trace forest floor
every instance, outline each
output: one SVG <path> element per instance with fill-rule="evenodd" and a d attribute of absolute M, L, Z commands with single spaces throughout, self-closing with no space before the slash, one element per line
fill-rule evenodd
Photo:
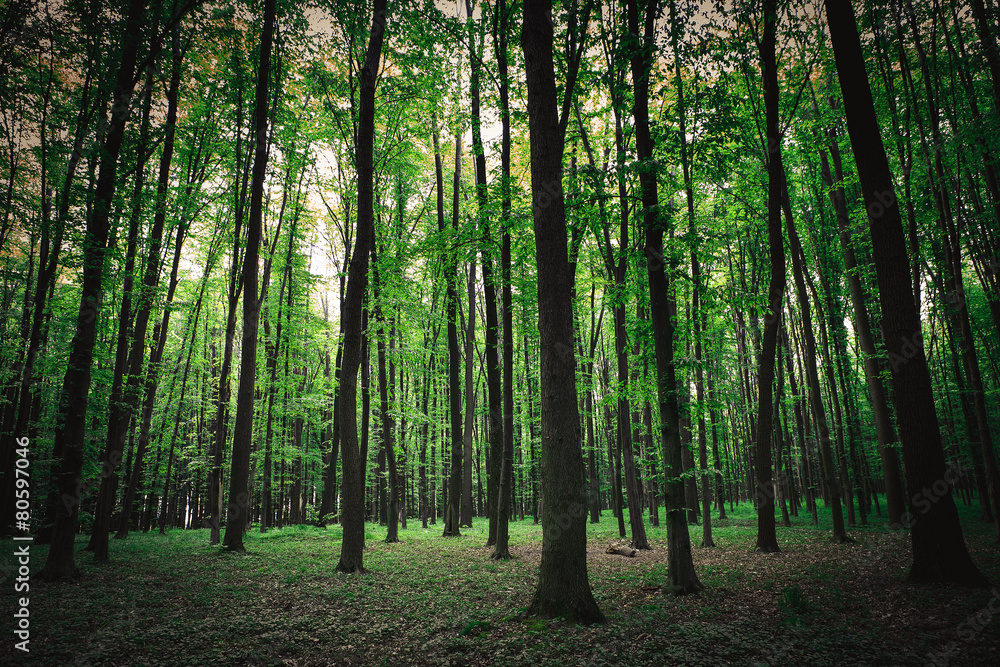
<path fill-rule="evenodd" d="M 76 546 L 82 578 L 69 584 L 30 583 L 30 654 L 14 650 L 10 612 L 0 653 L 0 664 L 51 665 L 532 665 L 628 666 L 642 665 L 1000 665 L 1000 589 L 1000 556 L 991 524 L 983 524 L 971 508 L 960 507 L 966 539 L 974 559 L 995 585 L 991 590 L 905 583 L 911 555 L 908 535 L 880 525 L 850 528 L 855 544 L 833 544 L 828 512 L 815 528 L 807 514 L 792 519 L 792 528 L 777 527 L 781 554 L 754 554 L 756 527 L 752 506 L 743 504 L 723 522 L 713 518 L 714 549 L 693 548 L 695 565 L 706 591 L 679 599 L 659 592 L 666 575 L 666 528 L 646 528 L 653 549 L 629 558 L 604 552 L 618 538 L 617 521 L 606 511 L 599 524 L 589 524 L 588 564 L 591 584 L 608 623 L 590 628 L 521 617 L 536 585 L 542 530 L 529 519 L 511 525 L 511 561 L 494 562 L 485 543 L 488 522 L 479 518 L 460 537 L 442 538 L 440 523 L 425 530 L 412 519 L 397 544 L 384 544 L 385 528 L 367 524 L 366 576 L 336 574 L 341 528 L 292 527 L 247 535 L 247 554 L 230 553 L 209 544 L 207 530 L 138 534 L 111 544 L 111 562 L 95 566 L 80 535 Z M 13 541 L 5 540 L 2 595 L 9 610 L 15 607 Z M 48 547 L 31 545 L 31 569 L 36 572 L 43 565 Z M 693 546 L 701 542 L 701 526 L 690 526 Z"/>

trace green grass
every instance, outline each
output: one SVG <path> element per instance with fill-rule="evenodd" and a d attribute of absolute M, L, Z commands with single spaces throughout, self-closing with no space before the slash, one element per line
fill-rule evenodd
<path fill-rule="evenodd" d="M 812 527 L 810 515 L 793 518 L 793 528 L 778 528 L 779 554 L 754 554 L 756 520 L 751 506 L 741 505 L 713 527 L 716 549 L 692 549 L 704 593 L 676 599 L 658 592 L 666 576 L 666 529 L 646 526 L 653 549 L 628 558 L 603 553 L 608 544 L 619 539 L 617 521 L 606 512 L 598 525 L 589 524 L 588 563 L 590 586 L 610 622 L 590 628 L 522 616 L 536 584 L 542 531 L 529 520 L 511 524 L 512 561 L 490 561 L 483 518 L 459 537 L 442 538 L 440 524 L 425 530 L 413 520 L 398 544 L 384 544 L 385 527 L 366 525 L 365 576 L 336 574 L 341 528 L 293 527 L 246 535 L 247 554 L 229 553 L 208 544 L 208 531 L 169 531 L 166 536 L 134 534 L 124 541 L 111 540 L 111 562 L 96 566 L 79 535 L 76 556 L 83 575 L 78 582 L 57 584 L 30 583 L 31 659 L 16 655 L 10 639 L 0 645 L 0 664 L 63 665 L 400 665 L 532 665 L 795 664 L 812 665 L 927 664 L 929 654 L 957 638 L 965 619 L 987 606 L 990 593 L 942 586 L 911 586 L 904 581 L 909 562 L 908 537 L 878 525 L 850 528 L 856 544 L 833 544 L 829 514 L 821 509 L 819 527 Z M 1000 581 L 1000 563 L 990 526 L 981 524 L 972 510 L 961 507 L 966 536 L 978 564 L 995 581 Z M 949 664 L 989 664 L 1000 644 L 1000 620 L 994 620 L 951 655 Z M 12 560 L 5 559 L 3 594 L 14 607 Z M 31 546 L 32 571 L 41 569 L 48 547 Z M 701 542 L 701 526 L 690 526 L 693 546 Z M 1 547 L 11 555 L 14 543 L 5 540 Z"/>

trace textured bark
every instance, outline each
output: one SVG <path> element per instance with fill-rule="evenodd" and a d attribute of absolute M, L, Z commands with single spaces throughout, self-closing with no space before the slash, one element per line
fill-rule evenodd
<path fill-rule="evenodd" d="M 530 616 L 563 617 L 572 622 L 593 623 L 606 620 L 592 594 L 586 567 L 586 490 L 575 382 L 575 364 L 571 291 L 573 282 L 567 253 L 566 222 L 562 186 L 562 159 L 564 135 L 557 116 L 555 79 L 552 55 L 553 34 L 551 5 L 543 0 L 526 0 L 521 39 L 525 60 L 531 158 L 531 177 L 537 270 L 539 278 L 538 295 L 541 374 L 543 541 L 538 585 L 526 614 Z"/>

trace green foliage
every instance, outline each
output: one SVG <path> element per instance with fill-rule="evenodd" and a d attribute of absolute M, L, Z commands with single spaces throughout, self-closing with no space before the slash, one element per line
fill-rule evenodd
<path fill-rule="evenodd" d="M 491 628 L 490 622 L 480 621 L 471 621 L 465 625 L 459 633 L 459 636 L 464 636 L 472 634 L 474 635 L 480 632 L 488 632 Z"/>
<path fill-rule="evenodd" d="M 782 616 L 782 622 L 786 624 L 795 626 L 804 624 L 803 616 L 812 610 L 812 605 L 808 602 L 801 589 L 797 584 L 783 588 L 782 597 L 778 604 L 779 610 Z"/>

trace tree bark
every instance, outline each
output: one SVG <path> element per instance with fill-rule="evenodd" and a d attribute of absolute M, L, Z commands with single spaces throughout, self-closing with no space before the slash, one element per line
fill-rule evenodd
<path fill-rule="evenodd" d="M 86 435 L 87 407 L 91 382 L 91 371 L 101 306 L 105 254 L 109 238 L 110 217 L 116 185 L 118 161 L 129 111 L 145 4 L 144 0 L 130 0 L 126 17 L 121 60 L 117 74 L 109 129 L 101 152 L 100 169 L 93 205 L 88 216 L 83 245 L 83 278 L 75 332 L 72 340 L 69 360 L 60 395 L 53 449 L 63 452 L 56 483 L 61 497 L 57 506 L 49 553 L 45 565 L 38 575 L 46 582 L 79 575 L 79 571 L 75 564 L 73 551 L 80 501 L 82 466 Z"/>
<path fill-rule="evenodd" d="M 781 223 L 782 187 L 784 178 L 779 121 L 779 98 L 776 56 L 777 0 L 765 0 L 763 7 L 764 27 L 760 50 L 765 102 L 768 186 L 768 233 L 770 257 L 770 278 L 768 292 L 768 312 L 765 320 L 758 372 L 758 411 L 757 415 L 755 464 L 758 513 L 757 550 L 770 553 L 779 551 L 775 530 L 773 480 L 771 452 L 773 433 L 772 391 L 775 373 L 775 358 L 785 285 L 785 257 Z"/>
<path fill-rule="evenodd" d="M 367 286 L 368 263 L 374 235 L 373 186 L 373 157 L 375 122 L 374 96 L 386 22 L 386 0 L 375 0 L 372 23 L 365 62 L 360 73 L 360 98 L 356 156 L 358 187 L 357 235 L 349 267 L 346 294 L 342 305 L 341 328 L 344 338 L 344 363 L 342 371 L 339 420 L 343 475 L 341 488 L 343 537 L 337 571 L 346 573 L 363 572 L 364 526 L 364 459 L 359 454 L 357 423 L 357 383 L 358 371 L 363 359 L 362 339 L 364 294 Z"/>
<path fill-rule="evenodd" d="M 491 501 L 487 503 L 490 511 L 488 544 L 496 544 L 491 558 L 506 559 L 510 557 L 508 546 L 508 526 L 513 450 L 513 312 L 511 282 L 511 244 L 509 228 L 511 205 L 510 180 L 510 122 L 508 69 L 508 51 L 509 13 L 504 0 L 498 0 L 495 12 L 494 44 L 497 61 L 501 127 L 501 277 L 502 341 L 498 341 L 498 324 L 496 289 L 493 278 L 492 249 L 487 237 L 483 260 L 487 313 L 486 352 L 489 413 L 490 488 Z M 473 93 L 474 118 L 473 129 L 475 142 L 481 146 L 476 152 L 477 191 L 481 210 L 486 207 L 486 167 L 479 127 L 478 111 L 479 91 L 477 75 Z M 482 215 L 481 223 L 485 236 L 491 234 L 488 215 Z M 500 367 L 498 342 L 502 348 L 502 375 Z"/>
<path fill-rule="evenodd" d="M 907 484 L 910 489 L 930 488 L 941 479 L 948 485 L 935 503 L 919 503 L 919 494 L 911 500 L 909 521 L 912 525 L 913 562 L 908 579 L 914 582 L 949 582 L 977 586 L 988 586 L 988 581 L 978 569 L 967 550 L 946 473 L 945 459 L 928 368 L 922 342 L 921 325 L 907 271 L 907 254 L 899 208 L 876 116 L 853 9 L 847 0 L 825 0 L 827 16 L 843 98 L 849 132 L 870 224 L 885 340 L 889 354 L 894 403 L 903 451 Z"/>
<path fill-rule="evenodd" d="M 571 298 L 572 278 L 567 252 L 566 223 L 562 186 L 562 158 L 565 136 L 558 117 L 552 49 L 553 35 L 551 4 L 542 0 L 525 0 L 521 38 L 527 86 L 534 226 L 536 242 L 536 265 L 539 278 L 538 295 L 541 370 L 543 541 L 538 585 L 526 614 L 530 616 L 562 617 L 571 622 L 589 624 L 606 620 L 593 597 L 588 577 L 586 561 L 586 501 L 587 495 L 576 393 L 573 318 Z"/>

